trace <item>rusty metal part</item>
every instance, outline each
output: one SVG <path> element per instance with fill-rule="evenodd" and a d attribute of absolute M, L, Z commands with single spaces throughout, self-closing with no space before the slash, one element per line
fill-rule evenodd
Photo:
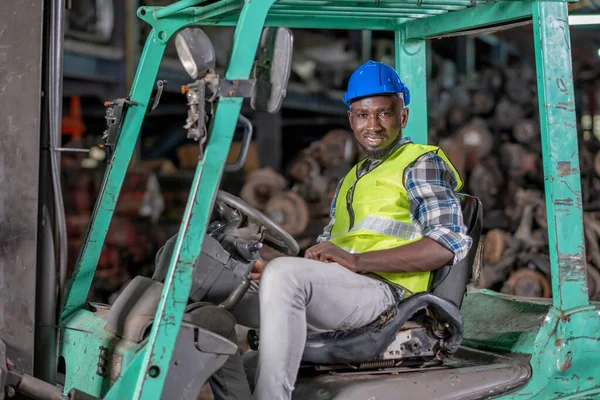
<path fill-rule="evenodd" d="M 513 268 L 516 260 L 516 253 L 515 249 L 509 247 L 504 251 L 500 260 L 496 263 L 485 263 L 482 269 L 479 281 L 479 287 L 486 288 L 491 288 L 499 283 L 502 283 L 507 277 L 510 272 Z"/>
<path fill-rule="evenodd" d="M 452 162 L 455 167 L 458 171 L 460 175 L 464 177 L 467 169 L 467 163 L 468 163 L 466 150 L 463 144 L 454 137 L 450 137 L 441 140 L 438 145 L 444 152 Z"/>
<path fill-rule="evenodd" d="M 241 190 L 240 197 L 251 206 L 262 211 L 271 197 L 285 189 L 287 182 L 285 178 L 270 168 L 262 168 L 264 169 L 255 170 L 249 175 L 246 183 Z"/>
<path fill-rule="evenodd" d="M 547 298 L 551 297 L 551 289 L 550 284 L 546 276 L 540 272 L 524 268 L 511 273 L 501 290 L 502 293 L 505 293 L 518 296 L 531 297 L 542 297 Z"/>
<path fill-rule="evenodd" d="M 483 256 L 486 263 L 494 264 L 498 262 L 510 242 L 511 235 L 509 233 L 499 229 L 492 229 L 485 235 Z"/>
<path fill-rule="evenodd" d="M 597 152 L 594 158 L 594 169 L 596 173 L 596 175 L 600 177 L 600 151 L 598 152 Z"/>
<path fill-rule="evenodd" d="M 309 211 L 306 202 L 297 194 L 290 191 L 278 193 L 269 200 L 265 207 L 264 213 L 276 223 L 293 236 L 301 234 L 306 228 L 309 221 Z"/>
<path fill-rule="evenodd" d="M 463 125 L 467 122 L 470 117 L 470 112 L 468 108 L 464 107 L 457 106 L 451 108 L 448 112 L 447 118 L 449 127 L 452 128 L 457 128 Z"/>
<path fill-rule="evenodd" d="M 478 90 L 473 93 L 472 98 L 472 107 L 474 115 L 484 115 L 488 114 L 493 111 L 494 107 L 496 103 L 495 99 L 492 93 L 487 90 Z"/>
<path fill-rule="evenodd" d="M 538 142 L 540 141 L 539 123 L 530 118 L 524 118 L 519 120 L 514 124 L 513 131 L 513 137 L 519 142 L 523 144 L 527 145 Z"/>
<path fill-rule="evenodd" d="M 319 142 L 319 155 L 318 159 L 322 168 L 331 168 L 338 167 L 344 164 L 351 164 L 356 158 L 356 146 L 354 138 L 352 134 L 346 130 L 342 129 L 336 129 L 328 132 Z"/>
<path fill-rule="evenodd" d="M 497 207 L 502 199 L 500 195 L 504 181 L 502 173 L 495 157 L 490 157 L 483 160 L 474 167 L 468 181 L 470 190 L 473 195 L 480 199 L 485 210 L 491 210 Z"/>
<path fill-rule="evenodd" d="M 505 143 L 501 146 L 500 150 L 502 158 L 502 164 L 508 176 L 515 178 L 519 178 L 529 174 L 532 174 L 536 172 L 539 160 L 539 156 L 538 155 L 527 150 L 526 148 L 519 144 L 513 143 Z"/>
<path fill-rule="evenodd" d="M 289 174 L 291 178 L 295 181 L 300 183 L 304 182 L 312 176 L 320 174 L 321 169 L 319 163 L 316 158 L 309 155 L 303 154 L 297 159 L 293 162 L 289 169 Z"/>
<path fill-rule="evenodd" d="M 590 264 L 587 264 L 587 274 L 588 294 L 591 301 L 596 301 L 600 300 L 600 273 L 597 268 Z"/>
<path fill-rule="evenodd" d="M 523 112 L 521 108 L 517 105 L 507 99 L 503 99 L 498 102 L 495 110 L 494 121 L 496 128 L 503 130 L 511 130 L 513 127 L 516 121 L 523 117 Z"/>
<path fill-rule="evenodd" d="M 483 119 L 476 118 L 462 127 L 457 133 L 457 138 L 467 150 L 474 150 L 478 158 L 483 158 L 489 154 L 493 147 L 494 141 L 493 137 L 489 131 L 487 124 Z"/>

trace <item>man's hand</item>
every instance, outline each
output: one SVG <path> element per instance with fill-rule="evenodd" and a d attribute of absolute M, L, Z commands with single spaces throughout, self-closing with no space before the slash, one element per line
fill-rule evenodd
<path fill-rule="evenodd" d="M 267 262 L 262 258 L 259 258 L 256 262 L 250 273 L 252 281 L 253 280 L 260 280 L 262 273 Z"/>
<path fill-rule="evenodd" d="M 305 254 L 305 258 L 316 260 L 328 263 L 337 263 L 353 272 L 357 272 L 356 263 L 356 257 L 355 255 L 344 250 L 329 241 L 324 241 L 306 250 Z"/>

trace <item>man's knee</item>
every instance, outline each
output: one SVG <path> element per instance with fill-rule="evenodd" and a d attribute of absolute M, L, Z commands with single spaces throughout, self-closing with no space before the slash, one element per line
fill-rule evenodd
<path fill-rule="evenodd" d="M 262 275 L 260 285 L 260 290 L 261 298 L 272 293 L 282 293 L 292 291 L 303 290 L 306 283 L 304 276 L 306 271 L 302 269 L 298 262 L 299 258 L 295 257 L 278 257 L 269 262 L 266 266 Z"/>

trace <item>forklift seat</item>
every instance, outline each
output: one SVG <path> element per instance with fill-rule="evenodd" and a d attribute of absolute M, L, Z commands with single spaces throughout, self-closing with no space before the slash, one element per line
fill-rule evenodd
<path fill-rule="evenodd" d="M 308 334 L 303 356 L 303 362 L 322 365 L 364 363 L 372 361 L 402 359 L 412 356 L 438 358 L 453 354 L 459 347 L 462 341 L 463 325 L 460 309 L 478 250 L 482 225 L 482 205 L 478 199 L 468 195 L 460 194 L 461 207 L 468 234 L 472 239 L 473 243 L 466 257 L 455 265 L 443 267 L 435 271 L 429 292 L 418 293 L 398 303 L 395 307 L 367 326 L 352 330 Z M 431 330 L 412 320 L 419 311 L 426 311 L 433 321 L 431 326 L 437 335 L 446 332 L 438 337 L 431 337 Z"/>

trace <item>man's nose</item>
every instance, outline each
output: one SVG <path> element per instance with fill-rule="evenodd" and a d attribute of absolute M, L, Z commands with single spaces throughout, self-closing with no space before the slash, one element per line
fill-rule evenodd
<path fill-rule="evenodd" d="M 372 114 L 368 116 L 367 121 L 366 129 L 369 130 L 377 131 L 381 130 L 381 125 L 377 115 Z"/>

